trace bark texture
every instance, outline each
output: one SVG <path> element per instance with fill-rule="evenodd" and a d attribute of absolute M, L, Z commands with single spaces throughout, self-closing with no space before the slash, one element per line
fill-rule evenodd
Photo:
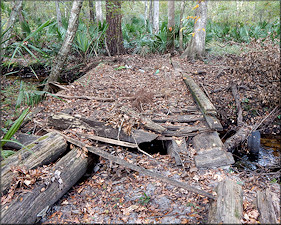
<path fill-rule="evenodd" d="M 19 12 L 22 7 L 23 0 L 18 0 L 20 1 L 14 1 L 13 7 L 8 21 L 7 28 L 7 32 L 4 34 L 2 39 L 1 42 L 4 42 L 1 47 L 2 53 L 3 56 L 5 54 L 5 50 L 9 43 L 9 40 L 11 36 L 11 32 L 14 25 L 16 21 L 17 16 Z"/>
<path fill-rule="evenodd" d="M 106 20 L 108 24 L 108 28 L 106 32 L 106 36 L 108 48 L 109 51 L 111 56 L 117 55 L 121 55 L 125 53 L 125 50 L 123 44 L 123 39 L 121 27 L 121 22 L 122 18 L 121 11 L 121 1 L 119 0 L 106 0 Z"/>
<path fill-rule="evenodd" d="M 200 58 L 204 57 L 205 53 L 205 44 L 206 34 L 207 14 L 207 0 L 203 1 L 198 2 L 199 6 L 196 10 L 196 17 L 194 27 L 193 36 L 187 48 L 183 54 L 182 53 L 182 57 L 189 57 L 193 59 L 196 58 Z"/>
<path fill-rule="evenodd" d="M 49 76 L 47 84 L 45 86 L 44 91 L 50 91 L 50 87 L 49 83 L 57 81 L 65 63 L 68 55 L 70 52 L 73 41 L 78 27 L 78 21 L 79 15 L 83 2 L 83 0 L 75 0 L 72 5 L 71 14 L 69 19 L 67 31 L 61 48 L 52 67 L 51 72 Z"/>
<path fill-rule="evenodd" d="M 102 8 L 102 3 L 101 1 L 97 1 L 95 2 L 96 12 L 96 18 L 98 24 L 100 22 L 103 23 L 103 19 Z"/>
<path fill-rule="evenodd" d="M 93 0 L 89 0 L 89 9 L 90 21 L 91 19 L 94 24 L 95 22 L 95 17 L 93 9 Z"/>
<path fill-rule="evenodd" d="M 159 31 L 159 0 L 155 0 L 154 3 L 154 8 L 153 13 L 154 11 L 153 18 L 153 30 L 156 35 Z"/>
<path fill-rule="evenodd" d="M 43 210 L 47 207 L 53 204 L 63 196 L 83 175 L 87 170 L 88 166 L 92 164 L 95 158 L 90 156 L 86 157 L 81 155 L 81 150 L 76 147 L 59 160 L 51 170 L 52 177 L 47 187 L 45 183 L 39 183 L 29 192 L 19 194 L 20 197 L 15 199 L 10 203 L 1 208 L 1 224 L 32 224 L 36 222 L 37 216 Z"/>
<path fill-rule="evenodd" d="M 173 0 L 169 0 L 168 3 L 168 22 L 167 39 L 167 50 L 171 51 L 171 53 L 174 49 L 174 39 L 175 31 L 174 33 L 175 25 L 175 11 L 174 9 L 175 5 L 175 1 Z"/>
<path fill-rule="evenodd" d="M 58 0 L 54 3 L 56 3 L 56 7 L 57 19 L 58 27 L 62 27 L 62 19 L 61 12 L 59 6 L 59 1 Z"/>

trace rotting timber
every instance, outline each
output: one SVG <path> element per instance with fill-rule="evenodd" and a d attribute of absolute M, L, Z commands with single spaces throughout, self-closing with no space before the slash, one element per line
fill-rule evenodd
<path fill-rule="evenodd" d="M 89 118 L 85 118 L 78 115 L 73 116 L 66 113 L 60 113 L 50 116 L 48 122 L 48 127 L 58 130 L 67 130 L 73 128 L 81 128 L 93 131 L 95 135 L 91 136 L 84 134 L 84 138 L 93 140 L 104 143 L 139 149 L 139 144 L 150 142 L 154 140 L 162 140 L 166 142 L 168 152 L 175 160 L 177 165 L 183 166 L 181 154 L 188 152 L 187 146 L 185 141 L 187 137 L 193 137 L 193 146 L 197 152 L 194 160 L 197 167 L 208 168 L 229 165 L 234 163 L 231 153 L 226 152 L 216 130 L 221 130 L 221 126 L 216 117 L 216 112 L 215 108 L 204 94 L 191 78 L 175 67 L 175 73 L 183 73 L 183 78 L 192 94 L 198 106 L 191 106 L 185 109 L 185 112 L 174 113 L 170 115 L 149 118 L 135 112 L 133 109 L 123 108 L 123 113 L 129 116 L 138 117 L 143 124 L 144 129 L 132 129 L 130 135 L 117 128 L 111 127 L 102 122 Z M 28 218 L 30 223 L 35 222 L 37 216 L 43 210 L 55 202 L 75 184 L 83 175 L 90 164 L 93 156 L 86 158 L 82 156 L 85 152 L 86 156 L 90 152 L 110 160 L 125 167 L 139 172 L 144 175 L 153 177 L 167 183 L 210 198 L 215 200 L 215 196 L 202 190 L 177 181 L 127 162 L 111 155 L 97 148 L 93 148 L 86 146 L 77 140 L 70 139 L 63 135 L 58 136 L 64 137 L 67 142 L 79 148 L 68 149 L 66 155 L 62 155 L 61 159 L 56 162 L 53 168 L 53 173 L 59 170 L 61 180 L 64 182 L 61 184 L 58 179 L 51 183 L 47 186 L 41 183 L 37 184 L 30 192 L 22 197 L 22 203 L 15 198 L 2 208 L 2 223 L 13 218 L 14 223 L 21 223 Z M 27 207 L 27 203 L 34 200 L 34 207 Z M 43 200 L 47 204 L 37 207 Z M 49 132 L 54 131 L 48 128 L 44 129 Z M 76 161 L 70 165 L 71 160 Z M 21 206 L 27 210 L 21 210 Z M 47 203 L 46 199 L 50 199 Z"/>

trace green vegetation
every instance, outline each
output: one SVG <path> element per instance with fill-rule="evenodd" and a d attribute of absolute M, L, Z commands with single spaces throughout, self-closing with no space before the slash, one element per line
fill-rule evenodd
<path fill-rule="evenodd" d="M 143 205 L 144 205 L 148 204 L 151 199 L 145 192 L 143 192 L 143 196 L 139 198 L 139 203 Z"/>

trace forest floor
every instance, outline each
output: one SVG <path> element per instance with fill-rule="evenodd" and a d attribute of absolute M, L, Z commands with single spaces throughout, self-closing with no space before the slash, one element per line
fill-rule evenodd
<path fill-rule="evenodd" d="M 37 126 L 35 134 L 42 134 L 42 130 L 47 126 L 47 120 L 49 116 L 58 112 L 64 112 L 103 121 L 114 127 L 118 127 L 122 124 L 124 131 L 129 133 L 132 128 L 142 128 L 138 120 L 122 116 L 120 108 L 126 105 L 149 117 L 153 115 L 166 115 L 182 111 L 187 107 L 196 105 L 191 96 L 181 77 L 176 74 L 170 60 L 170 54 L 165 55 L 152 55 L 144 57 L 133 55 L 118 56 L 114 60 L 109 57 L 100 58 L 101 63 L 81 78 L 66 86 L 66 90 L 62 90 L 60 94 L 71 96 L 84 96 L 111 99 L 110 101 L 75 99 L 66 99 L 62 101 L 49 96 L 36 107 L 36 114 L 30 122 L 24 126 L 24 131 L 31 131 Z M 177 188 L 155 179 L 137 173 L 101 158 L 91 172 L 79 182 L 53 206 L 41 221 L 45 223 L 138 223 L 186 223 L 191 224 L 207 222 L 209 203 L 208 198 Z M 237 84 L 242 102 L 244 122 L 249 125 L 259 122 L 272 111 L 276 104 L 279 85 L 275 78 L 265 80 L 261 74 L 253 79 L 247 75 L 241 80 L 233 63 L 229 61 L 229 57 L 211 57 L 204 61 L 191 61 L 175 56 L 171 60 L 178 62 L 182 70 L 189 74 L 205 92 L 218 110 L 220 119 L 226 133 L 235 130 L 237 119 L 235 104 L 230 87 L 231 81 Z M 273 173 L 270 169 L 257 164 L 257 170 L 251 170 L 243 166 L 242 170 L 235 165 L 205 170 L 196 168 L 192 160 L 195 150 L 189 146 L 190 154 L 184 162 L 185 168 L 176 166 L 174 159 L 167 155 L 153 154 L 153 158 L 121 147 L 106 145 L 99 146 L 105 150 L 130 162 L 188 184 L 213 194 L 217 184 L 228 177 L 243 186 L 243 215 L 242 224 L 258 223 L 258 212 L 255 206 L 255 196 L 257 191 L 269 188 L 276 196 L 274 202 L 280 202 L 280 165 L 278 171 Z M 280 119 L 269 117 L 269 120 L 259 127 L 262 133 L 280 134 Z M 80 139 L 74 132 L 86 132 L 77 128 L 67 130 L 64 134 Z M 191 143 L 192 138 L 187 138 L 187 144 Z M 8 110 L 2 114 L 8 118 Z M 92 145 L 99 145 L 95 141 Z"/>

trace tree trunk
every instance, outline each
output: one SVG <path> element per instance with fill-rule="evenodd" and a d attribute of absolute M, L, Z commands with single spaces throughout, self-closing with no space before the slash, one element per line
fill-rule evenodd
<path fill-rule="evenodd" d="M 153 0 L 150 0 L 149 13 L 149 24 L 150 26 L 153 22 L 153 12 L 152 14 L 153 6 Z"/>
<path fill-rule="evenodd" d="M 92 20 L 93 23 L 95 23 L 95 16 L 93 10 L 93 0 L 89 0 L 89 8 L 90 22 Z"/>
<path fill-rule="evenodd" d="M 147 24 L 148 16 L 148 0 L 146 0 L 144 1 L 145 7 L 145 11 L 144 16 L 145 20 L 145 24 Z"/>
<path fill-rule="evenodd" d="M 167 50 L 170 50 L 168 51 L 173 52 L 174 48 L 174 37 L 175 31 L 174 33 L 175 21 L 175 14 L 174 10 L 175 2 L 173 0 L 169 0 L 168 3 L 168 22 L 167 39 Z"/>
<path fill-rule="evenodd" d="M 61 48 L 52 67 L 51 72 L 49 76 L 48 81 L 44 88 L 44 91 L 50 91 L 50 87 L 49 83 L 53 82 L 58 80 L 59 76 L 66 61 L 67 57 L 70 52 L 72 44 L 73 41 L 78 27 L 78 21 L 79 15 L 83 2 L 83 0 L 75 0 L 72 5 L 71 14 L 69 19 L 67 31 Z"/>
<path fill-rule="evenodd" d="M 59 28 L 62 27 L 62 23 L 61 12 L 59 6 L 59 2 L 60 1 L 56 0 L 55 5 L 56 3 L 56 7 L 57 19 L 58 26 Z"/>
<path fill-rule="evenodd" d="M 159 31 L 159 0 L 155 0 L 154 2 L 153 17 L 153 30 L 156 35 Z"/>
<path fill-rule="evenodd" d="M 2 39 L 1 42 L 4 42 L 1 47 L 2 49 L 2 55 L 5 55 L 5 50 L 8 45 L 9 45 L 11 34 L 12 29 L 16 21 L 16 18 L 19 12 L 22 7 L 23 0 L 18 0 L 20 1 L 14 1 L 13 7 L 11 12 L 7 26 L 7 32 L 4 34 Z"/>
<path fill-rule="evenodd" d="M 98 24 L 100 22 L 103 23 L 103 19 L 102 8 L 102 2 L 100 0 L 96 0 L 95 4 L 96 10 L 96 18 Z"/>
<path fill-rule="evenodd" d="M 179 32 L 179 50 L 182 54 L 183 50 L 183 31 L 182 29 L 183 21 L 182 21 L 185 8 L 185 0 L 184 0 L 181 2 L 180 11 L 180 23 L 179 27 L 180 31 Z"/>
<path fill-rule="evenodd" d="M 123 39 L 121 25 L 121 21 L 122 17 L 121 12 L 121 1 L 119 0 L 106 0 L 106 20 L 108 24 L 108 28 L 106 32 L 106 36 L 108 48 L 111 56 L 117 55 L 121 55 L 125 53 L 125 50 L 123 46 Z"/>
<path fill-rule="evenodd" d="M 207 0 L 205 1 L 200 1 L 199 6 L 196 10 L 196 17 L 194 27 L 193 36 L 187 48 L 183 54 L 182 53 L 182 57 L 189 57 L 193 59 L 196 58 L 200 58 L 204 57 L 205 53 L 205 42 L 206 34 L 207 14 Z"/>

